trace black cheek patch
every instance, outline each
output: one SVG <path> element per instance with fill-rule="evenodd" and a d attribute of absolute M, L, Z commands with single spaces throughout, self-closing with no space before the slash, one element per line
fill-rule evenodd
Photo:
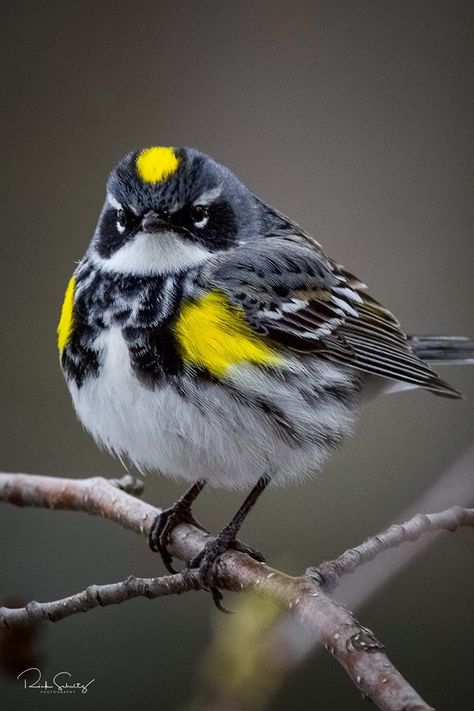
<path fill-rule="evenodd" d="M 207 224 L 202 230 L 202 240 L 210 251 L 216 251 L 233 245 L 238 231 L 236 216 L 233 210 L 227 202 L 218 202 L 218 201 L 209 206 L 209 219 Z M 194 228 L 194 232 L 199 234 L 198 228 Z"/>
<path fill-rule="evenodd" d="M 130 240 L 133 235 L 127 228 L 122 235 L 117 228 L 117 214 L 115 210 L 111 209 L 105 212 L 102 217 L 99 226 L 98 236 L 96 240 L 96 246 L 99 256 L 105 259 L 109 258 L 123 246 L 126 242 Z"/>

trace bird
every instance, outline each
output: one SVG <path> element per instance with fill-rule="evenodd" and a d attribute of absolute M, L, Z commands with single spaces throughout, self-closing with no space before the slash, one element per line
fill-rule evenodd
<path fill-rule="evenodd" d="M 213 580 L 213 564 L 227 548 L 235 548 L 263 561 L 263 556 L 236 538 L 245 518 L 268 484 L 288 485 L 318 473 L 329 454 L 340 446 L 353 429 L 363 401 L 376 395 L 418 387 L 440 396 L 457 399 L 462 395 L 435 372 L 434 363 L 474 363 L 474 343 L 469 338 L 407 335 L 393 314 L 369 295 L 365 284 L 326 254 L 320 244 L 299 225 L 252 193 L 230 170 L 195 148 L 152 146 L 127 153 L 112 170 L 107 181 L 106 196 L 92 240 L 67 286 L 58 327 L 60 362 L 78 419 L 100 446 L 143 471 L 153 471 L 190 483 L 189 490 L 155 519 L 149 542 L 171 572 L 175 572 L 168 548 L 173 527 L 183 520 L 197 524 L 191 506 L 205 485 L 243 490 L 248 494 L 234 517 L 189 565 L 198 570 L 203 588 L 211 591 L 218 608 L 222 597 Z"/>

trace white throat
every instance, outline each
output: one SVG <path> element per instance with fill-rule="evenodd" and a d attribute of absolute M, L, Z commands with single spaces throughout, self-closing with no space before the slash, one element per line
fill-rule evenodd
<path fill-rule="evenodd" d="M 90 252 L 91 261 L 103 270 L 139 275 L 159 275 L 182 271 L 206 261 L 213 254 L 200 245 L 184 240 L 174 232 L 170 231 L 155 235 L 143 232 L 139 232 L 128 242 L 119 249 L 108 259 L 100 257 L 93 245 Z"/>

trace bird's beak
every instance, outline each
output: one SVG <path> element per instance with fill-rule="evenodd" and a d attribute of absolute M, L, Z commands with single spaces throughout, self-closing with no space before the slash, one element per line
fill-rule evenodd
<path fill-rule="evenodd" d="M 159 232 L 169 227 L 168 223 L 157 213 L 153 211 L 150 211 L 143 216 L 141 224 L 141 230 L 146 233 L 150 233 L 151 234 Z"/>

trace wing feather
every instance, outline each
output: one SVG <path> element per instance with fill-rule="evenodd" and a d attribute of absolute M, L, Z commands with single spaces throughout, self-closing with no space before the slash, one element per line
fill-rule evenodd
<path fill-rule="evenodd" d="M 218 258 L 204 277 L 207 286 L 211 285 L 224 291 L 232 302 L 243 308 L 247 322 L 257 331 L 284 347 L 295 351 L 318 354 L 321 358 L 334 361 L 370 373 L 419 385 L 447 395 L 457 393 L 439 378 L 435 372 L 415 355 L 399 323 L 393 314 L 367 293 L 365 284 L 338 264 L 327 259 L 316 244 L 311 243 L 299 236 L 287 235 L 249 242 Z"/>

